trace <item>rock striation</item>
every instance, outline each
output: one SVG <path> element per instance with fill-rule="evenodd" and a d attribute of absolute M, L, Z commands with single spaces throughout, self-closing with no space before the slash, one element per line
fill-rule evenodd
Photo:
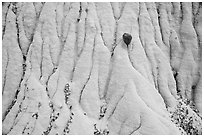
<path fill-rule="evenodd" d="M 107 2 L 103 3 L 83 2 L 32 2 L 2 2 L 2 134 L 11 135 L 19 135 L 23 134 L 32 135 L 64 135 L 69 134 L 88 135 L 92 134 L 105 135 L 122 135 L 189 134 L 193 135 L 202 134 L 202 2 L 196 2 L 155 2 Z"/>

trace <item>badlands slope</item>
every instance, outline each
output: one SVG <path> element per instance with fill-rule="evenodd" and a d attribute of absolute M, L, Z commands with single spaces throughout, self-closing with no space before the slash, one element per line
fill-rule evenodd
<path fill-rule="evenodd" d="M 202 56 L 202 3 L 83 3 L 43 3 L 2 3 L 2 127 L 2 134 L 44 134 L 48 135 L 67 134 L 135 134 L 202 134 Z M 125 44 L 122 37 L 125 32 L 131 34 L 132 40 L 129 46 Z"/>

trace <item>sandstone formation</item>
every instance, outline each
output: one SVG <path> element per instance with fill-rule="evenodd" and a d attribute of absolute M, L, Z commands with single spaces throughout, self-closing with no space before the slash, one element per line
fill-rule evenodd
<path fill-rule="evenodd" d="M 97 134 L 126 134 L 138 135 L 151 134 L 202 134 L 202 3 L 179 2 L 157 3 L 132 3 L 128 2 L 118 3 L 114 2 L 100 3 L 87 2 L 70 3 L 32 2 L 25 3 L 7 2 L 2 4 L 2 128 L 2 133 L 10 135 L 15 134 L 51 135 L 74 134 L 82 135 Z"/>

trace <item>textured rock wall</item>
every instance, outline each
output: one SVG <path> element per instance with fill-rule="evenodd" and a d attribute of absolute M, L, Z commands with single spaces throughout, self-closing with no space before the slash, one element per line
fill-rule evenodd
<path fill-rule="evenodd" d="M 202 94 L 202 56 L 202 3 L 182 3 L 176 2 L 170 3 L 53 3 L 2 3 L 2 118 L 2 134 L 201 134 Z M 123 33 L 129 33 L 133 37 L 131 42 L 127 47 L 122 38 Z"/>

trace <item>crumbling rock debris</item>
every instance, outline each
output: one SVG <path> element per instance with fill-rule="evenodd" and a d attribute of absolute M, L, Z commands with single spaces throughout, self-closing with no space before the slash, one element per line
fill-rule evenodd
<path fill-rule="evenodd" d="M 184 135 L 198 135 L 202 134 L 202 119 L 198 112 L 198 111 L 195 107 L 193 102 L 187 99 L 182 99 L 181 95 L 179 99 L 178 98 L 178 103 L 176 107 L 175 108 L 171 108 L 168 110 L 170 113 L 171 120 L 177 125 Z"/>
<path fill-rule="evenodd" d="M 109 131 L 107 130 L 99 131 L 101 130 L 97 129 L 96 124 L 94 124 L 94 135 L 108 135 L 109 133 Z"/>
<path fill-rule="evenodd" d="M 202 10 L 202 2 L 196 2 L 102 2 L 10 2 L 2 2 L 2 134 L 11 135 L 16 134 L 43 135 L 77 135 L 113 135 L 118 134 L 122 135 L 165 134 L 202 134 Z"/>
<path fill-rule="evenodd" d="M 71 92 L 69 88 L 70 88 L 68 83 L 67 85 L 66 83 L 64 91 L 65 95 L 65 102 L 69 107 L 70 109 L 71 105 L 70 103 L 69 105 L 69 97 L 71 94 Z"/>

